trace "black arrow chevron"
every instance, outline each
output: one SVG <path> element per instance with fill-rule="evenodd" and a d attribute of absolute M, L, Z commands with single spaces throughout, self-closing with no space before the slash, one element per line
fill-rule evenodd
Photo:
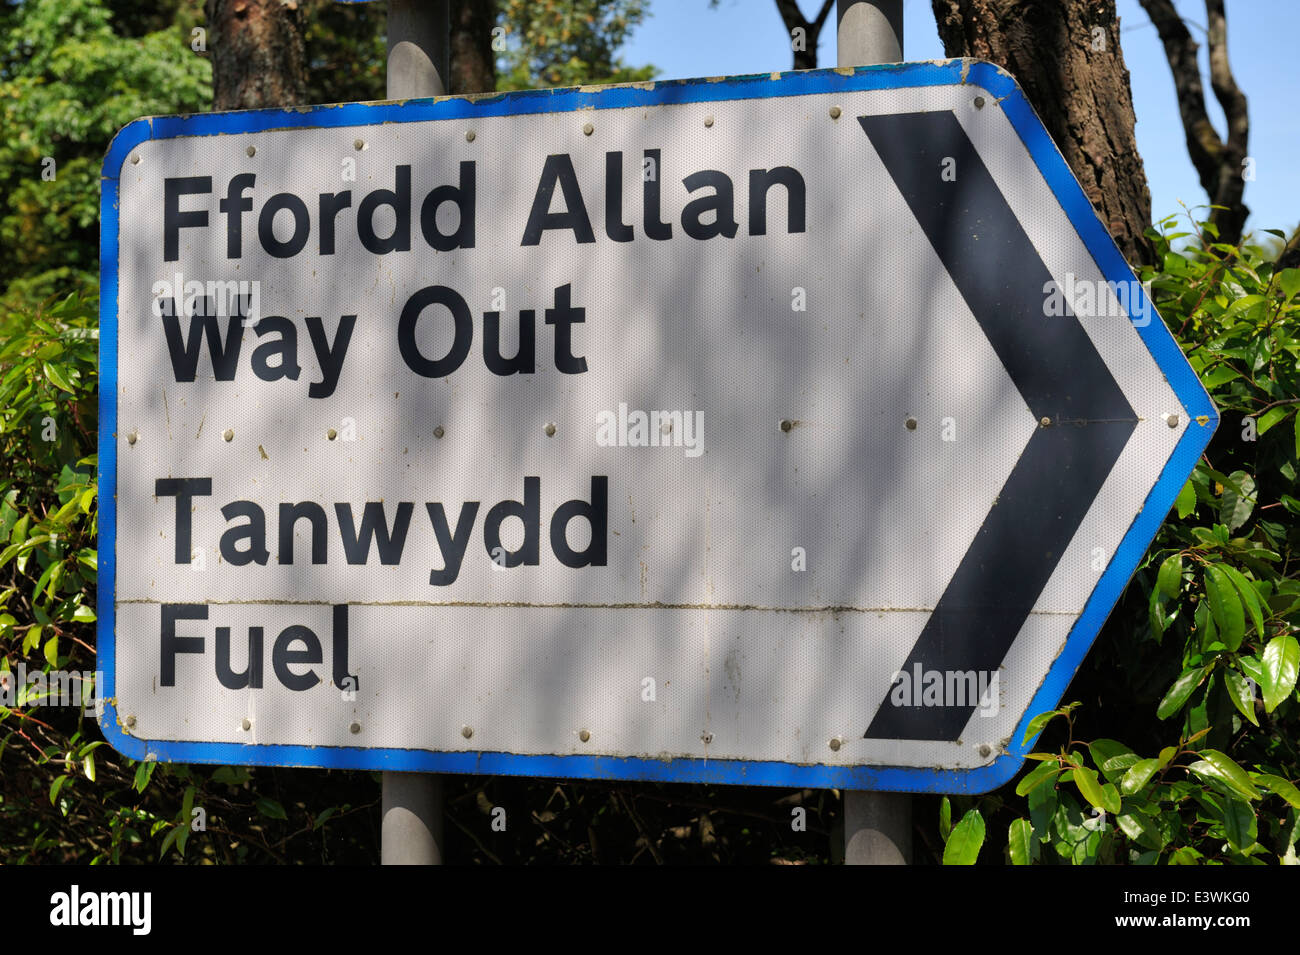
<path fill-rule="evenodd" d="M 864 131 L 1034 417 L 1052 422 L 1036 429 L 924 627 L 902 670 L 996 672 L 1136 426 L 1136 415 L 1075 316 L 1046 317 L 1044 286 L 1053 279 L 952 111 L 858 117 Z M 888 692 L 863 738 L 954 741 L 960 737 L 976 705 L 894 705 Z M 944 182 L 940 174 L 948 157 L 955 162 L 955 181 Z M 913 687 L 913 703 L 919 702 L 921 686 Z M 1002 686 L 1019 675 L 1002 673 Z M 973 487 L 982 476 L 970 474 Z"/>

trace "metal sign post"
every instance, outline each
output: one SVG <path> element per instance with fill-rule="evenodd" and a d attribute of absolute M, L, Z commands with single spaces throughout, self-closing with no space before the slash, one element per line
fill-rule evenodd
<path fill-rule="evenodd" d="M 907 793 L 872 792 L 846 788 L 843 792 L 844 862 L 851 865 L 910 864 L 912 859 L 912 796 Z M 842 68 L 903 61 L 903 0 L 837 0 L 837 64 Z"/>
<path fill-rule="evenodd" d="M 387 0 L 387 97 L 392 100 L 445 95 L 447 88 L 449 65 L 449 0 Z M 443 780 L 439 774 L 384 771 L 382 779 L 381 863 L 387 865 L 437 865 L 443 862 Z"/>

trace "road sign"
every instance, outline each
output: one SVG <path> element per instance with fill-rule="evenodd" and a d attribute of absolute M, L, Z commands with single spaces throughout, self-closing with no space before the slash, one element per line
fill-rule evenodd
<path fill-rule="evenodd" d="M 731 782 L 889 790 L 980 791 L 1009 780 L 1021 763 L 1029 718 L 1054 706 L 1218 424 L 1216 411 L 1013 80 L 988 63 L 955 61 L 628 86 L 137 120 L 115 138 L 103 166 L 100 650 L 106 684 L 105 735 L 128 756 L 179 761 Z"/>

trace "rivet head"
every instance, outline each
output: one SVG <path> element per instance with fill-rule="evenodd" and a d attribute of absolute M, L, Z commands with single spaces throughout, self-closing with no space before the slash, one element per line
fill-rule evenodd
<path fill-rule="evenodd" d="M 444 428 L 440 424 L 433 429 L 433 434 L 435 438 L 440 439 L 444 436 L 445 432 Z"/>
<path fill-rule="evenodd" d="M 786 419 L 782 419 L 779 424 L 780 428 L 783 432 L 788 432 L 792 430 L 793 424 L 790 420 Z"/>
<path fill-rule="evenodd" d="M 588 122 L 583 125 L 582 130 L 585 135 L 590 136 L 594 131 L 594 127 L 592 123 Z"/>
<path fill-rule="evenodd" d="M 251 145 L 246 148 L 246 152 L 247 156 L 252 157 L 256 154 L 256 147 Z"/>
<path fill-rule="evenodd" d="M 842 743 L 842 738 L 836 737 L 829 740 L 829 747 L 832 751 L 837 752 L 841 749 Z"/>
<path fill-rule="evenodd" d="M 360 151 L 364 150 L 366 147 L 366 142 L 362 139 L 359 138 L 354 141 L 354 146 L 355 150 Z"/>
<path fill-rule="evenodd" d="M 251 729 L 251 720 L 247 718 L 244 718 L 241 723 L 242 729 L 246 731 Z"/>
<path fill-rule="evenodd" d="M 977 96 L 974 100 L 974 105 L 976 109 L 981 109 L 985 106 L 985 101 L 983 97 Z"/>
<path fill-rule="evenodd" d="M 1040 420 L 1040 426 L 1044 428 L 1050 427 L 1052 423 L 1051 418 L 1047 416 L 1043 416 Z"/>
<path fill-rule="evenodd" d="M 467 130 L 465 136 L 467 142 L 474 142 L 476 138 L 476 134 L 474 130 Z"/>
<path fill-rule="evenodd" d="M 978 746 L 977 751 L 981 757 L 989 757 L 992 753 L 992 748 L 989 744 L 985 743 Z"/>
<path fill-rule="evenodd" d="M 665 421 L 661 426 L 661 433 L 666 435 L 672 432 L 672 421 Z"/>
<path fill-rule="evenodd" d="M 233 441 L 234 434 L 233 429 L 227 428 L 223 433 L 223 437 L 226 442 L 230 442 Z"/>
<path fill-rule="evenodd" d="M 130 160 L 131 164 L 140 164 L 141 158 L 138 153 L 136 153 L 131 155 Z"/>
<path fill-rule="evenodd" d="M 1167 425 L 1171 428 L 1177 428 L 1179 424 L 1179 416 L 1176 414 L 1171 414 L 1166 418 Z"/>
<path fill-rule="evenodd" d="M 136 718 L 132 715 L 128 715 L 124 721 L 125 726 L 129 728 L 133 728 L 136 724 Z"/>
<path fill-rule="evenodd" d="M 704 126 L 707 128 L 711 128 L 714 123 L 714 117 L 711 115 L 709 115 L 704 118 Z"/>
<path fill-rule="evenodd" d="M 553 436 L 556 432 L 556 425 L 553 423 L 547 423 L 544 427 L 544 431 L 547 436 Z"/>
<path fill-rule="evenodd" d="M 711 743 L 714 739 L 712 732 L 707 732 L 702 733 L 700 738 L 706 745 Z"/>
<path fill-rule="evenodd" d="M 126 438 L 129 445 L 134 445 L 137 441 L 139 436 L 137 431 L 134 430 L 127 434 Z"/>
<path fill-rule="evenodd" d="M 832 106 L 829 111 L 829 114 L 832 119 L 838 119 L 841 115 L 841 108 L 838 106 Z"/>
<path fill-rule="evenodd" d="M 468 739 L 472 737 L 474 732 L 472 727 L 468 725 L 464 725 L 461 730 L 461 734 L 464 738 Z"/>
<path fill-rule="evenodd" d="M 352 722 L 349 727 L 350 732 L 355 735 L 360 733 L 361 727 L 358 722 Z"/>
<path fill-rule="evenodd" d="M 579 739 L 584 743 L 589 741 L 591 737 L 590 732 L 585 728 L 580 730 L 579 734 Z"/>
<path fill-rule="evenodd" d="M 335 428 L 331 428 L 327 430 L 327 436 L 328 440 L 333 441 L 337 438 L 337 432 Z"/>
<path fill-rule="evenodd" d="M 909 430 L 916 431 L 918 424 L 917 419 L 913 417 L 908 417 L 905 421 L 905 427 Z"/>

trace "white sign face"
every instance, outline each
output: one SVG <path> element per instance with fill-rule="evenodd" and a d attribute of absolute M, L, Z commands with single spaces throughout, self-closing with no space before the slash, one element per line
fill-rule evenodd
<path fill-rule="evenodd" d="M 111 701 L 102 723 L 113 745 L 140 759 L 943 790 L 989 789 L 1019 767 L 1027 718 L 1054 705 L 1217 423 L 1215 411 L 1012 81 L 987 64 L 960 62 L 539 94 L 141 120 L 118 135 L 105 164 L 100 646 Z"/>

